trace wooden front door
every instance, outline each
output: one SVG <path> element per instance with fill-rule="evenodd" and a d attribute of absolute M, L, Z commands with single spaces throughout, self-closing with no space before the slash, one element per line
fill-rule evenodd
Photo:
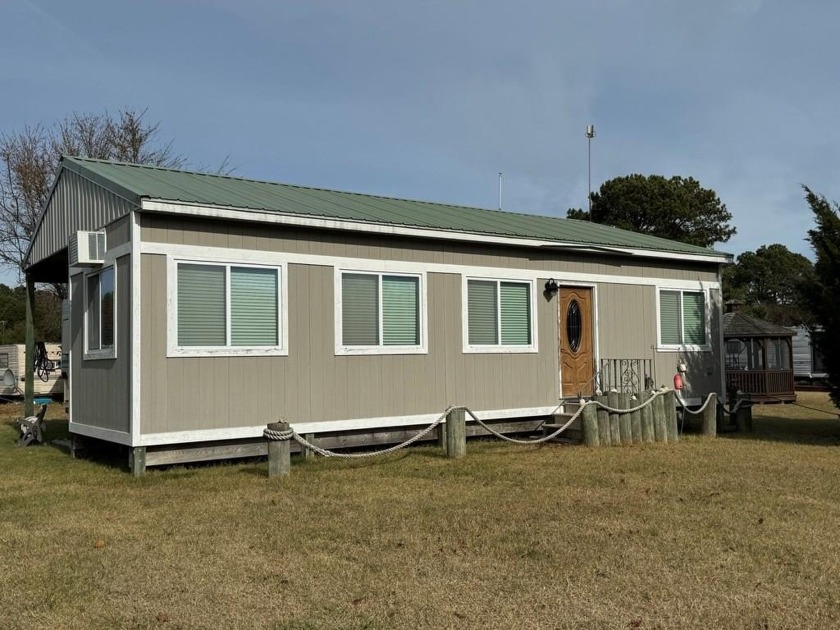
<path fill-rule="evenodd" d="M 562 396 L 567 397 L 579 395 L 589 396 L 593 394 L 594 368 L 593 320 L 592 289 L 581 287 L 561 287 L 559 291 L 558 308 L 558 320 L 560 365 Z"/>

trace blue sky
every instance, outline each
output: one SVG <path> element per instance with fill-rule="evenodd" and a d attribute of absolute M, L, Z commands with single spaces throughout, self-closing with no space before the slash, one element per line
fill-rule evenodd
<path fill-rule="evenodd" d="M 607 179 L 632 173 L 692 176 L 716 191 L 731 213 L 739 234 L 717 248 L 736 254 L 776 241 L 807 255 L 806 232 L 813 222 L 799 185 L 803 183 L 832 200 L 840 200 L 840 88 L 836 35 L 840 6 L 835 0 L 669 0 L 527 1 L 346 1 L 214 0 L 125 2 L 114 0 L 0 0 L 0 86 L 0 132 L 13 132 L 28 124 L 51 123 L 73 112 L 148 108 L 148 120 L 161 122 L 161 135 L 195 166 L 216 167 L 228 156 L 236 175 L 306 185 L 486 207 L 497 206 L 498 171 L 504 171 L 503 206 L 509 210 L 564 216 L 567 208 L 587 205 L 587 124 L 595 124 L 597 135 L 592 144 L 592 189 Z"/>

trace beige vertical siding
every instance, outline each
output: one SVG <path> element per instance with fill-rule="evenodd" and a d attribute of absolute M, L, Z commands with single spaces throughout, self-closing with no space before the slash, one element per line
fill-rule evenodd
<path fill-rule="evenodd" d="M 72 337 L 71 346 L 72 380 L 71 401 L 74 423 L 127 432 L 130 426 L 131 392 L 130 382 L 131 350 L 131 268 L 129 255 L 117 259 L 115 319 L 116 323 L 116 359 L 84 360 L 84 273 L 72 276 L 70 285 L 72 305 Z"/>
<path fill-rule="evenodd" d="M 475 409 L 507 409 L 552 405 L 558 400 L 554 302 L 538 301 L 539 336 L 542 352 L 517 354 L 466 354 L 462 352 L 460 275 L 428 274 L 429 352 L 425 355 L 388 355 L 336 356 L 334 336 L 334 279 L 332 267 L 288 265 L 289 357 L 166 357 L 166 257 L 145 254 L 142 258 L 142 433 L 248 426 L 265 423 L 281 416 L 299 422 L 413 415 L 439 412 L 451 404 L 465 404 Z"/>
<path fill-rule="evenodd" d="M 66 248 L 71 234 L 80 230 L 97 230 L 129 214 L 134 205 L 128 201 L 94 184 L 88 180 L 69 170 L 63 169 L 49 201 L 41 224 L 37 232 L 27 264 L 33 265 Z"/>
<path fill-rule="evenodd" d="M 125 216 L 105 226 L 107 250 L 110 250 L 122 245 L 130 243 L 131 237 L 131 216 Z"/>
<path fill-rule="evenodd" d="M 539 353 L 505 354 L 471 354 L 463 352 L 461 275 L 456 270 L 458 265 L 518 269 L 557 269 L 556 278 L 562 283 L 564 272 L 592 274 L 597 290 L 600 358 L 653 358 L 658 382 L 670 383 L 679 353 L 655 351 L 657 332 L 655 287 L 598 282 L 598 276 L 627 276 L 717 282 L 717 266 L 690 262 L 645 260 L 564 253 L 414 239 L 387 239 L 366 235 L 141 214 L 141 238 L 146 242 L 193 245 L 211 248 L 257 250 L 284 253 L 457 265 L 451 273 L 427 273 L 428 355 L 335 355 L 334 272 L 332 265 L 288 264 L 289 357 L 167 357 L 166 256 L 145 254 L 141 258 L 142 287 L 141 352 L 142 379 L 141 430 L 144 434 L 258 425 L 283 416 L 296 423 L 437 413 L 450 404 L 465 404 L 477 410 L 532 408 L 556 404 L 559 394 L 556 298 L 536 297 Z M 719 355 L 717 351 L 689 355 L 697 390 L 719 389 Z"/>
<path fill-rule="evenodd" d="M 719 344 L 721 301 L 719 290 L 710 291 L 711 319 L 710 351 L 673 351 L 657 350 L 658 336 L 658 323 L 656 315 L 656 288 L 652 286 L 642 286 L 607 284 L 598 284 L 598 309 L 600 357 L 614 359 L 653 359 L 655 384 L 672 386 L 677 364 L 681 358 L 685 361 L 689 369 L 686 379 L 687 387 L 685 395 L 691 397 L 704 396 L 712 391 L 720 393 L 721 385 L 720 371 L 721 349 Z"/>

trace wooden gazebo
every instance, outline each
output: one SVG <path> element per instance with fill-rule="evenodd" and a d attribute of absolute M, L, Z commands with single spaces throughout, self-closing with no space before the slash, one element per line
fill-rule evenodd
<path fill-rule="evenodd" d="M 752 400 L 759 402 L 792 402 L 796 400 L 794 385 L 792 346 L 793 330 L 738 312 L 729 312 L 723 315 L 726 384 L 728 390 L 737 389 L 751 395 Z"/>

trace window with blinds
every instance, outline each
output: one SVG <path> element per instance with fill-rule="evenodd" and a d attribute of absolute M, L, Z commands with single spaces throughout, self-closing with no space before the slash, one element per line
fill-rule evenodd
<path fill-rule="evenodd" d="M 86 345 L 87 354 L 95 358 L 113 358 L 115 345 L 115 271 L 113 266 L 86 276 L 86 332 L 87 336 Z"/>
<path fill-rule="evenodd" d="M 660 290 L 659 295 L 660 317 L 659 323 L 660 329 L 660 341 L 662 345 L 697 346 L 702 346 L 707 344 L 705 292 L 674 290 Z"/>
<path fill-rule="evenodd" d="M 467 335 L 469 347 L 480 347 L 507 346 L 514 347 L 529 347 L 533 344 L 532 327 L 531 283 L 511 281 L 474 279 L 468 279 L 467 284 Z"/>
<path fill-rule="evenodd" d="M 176 276 L 177 314 L 177 345 L 182 348 L 277 348 L 281 347 L 280 328 L 280 269 L 274 268 L 197 263 L 178 263 Z"/>
<path fill-rule="evenodd" d="M 341 345 L 349 349 L 380 348 L 421 348 L 420 276 L 394 275 L 376 273 L 344 272 L 341 276 Z"/>

